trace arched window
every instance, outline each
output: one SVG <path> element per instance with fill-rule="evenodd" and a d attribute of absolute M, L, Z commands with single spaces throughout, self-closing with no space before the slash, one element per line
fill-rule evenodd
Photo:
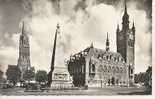
<path fill-rule="evenodd" d="M 111 72 L 111 67 L 109 66 L 108 68 L 108 72 Z"/>
<path fill-rule="evenodd" d="M 114 72 L 114 67 L 112 67 L 112 72 Z"/>
<path fill-rule="evenodd" d="M 100 58 L 100 54 L 98 54 L 97 58 Z"/>
<path fill-rule="evenodd" d="M 133 74 L 133 69 L 131 69 L 131 74 Z"/>
<path fill-rule="evenodd" d="M 95 66 L 96 65 L 92 64 L 92 69 L 91 67 L 93 73 L 94 71 L 95 73 Z"/>
<path fill-rule="evenodd" d="M 106 58 L 108 61 L 109 56 L 107 54 Z"/>
<path fill-rule="evenodd" d="M 123 58 L 121 58 L 122 63 L 123 62 Z"/>
<path fill-rule="evenodd" d="M 112 58 L 112 55 L 109 56 L 111 61 Z"/>
<path fill-rule="evenodd" d="M 107 68 L 108 67 L 104 66 L 104 72 L 107 72 Z"/>
<path fill-rule="evenodd" d="M 116 57 L 114 57 L 114 61 L 116 62 Z"/>
<path fill-rule="evenodd" d="M 120 67 L 120 73 L 124 72 L 123 71 L 122 67 Z"/>
<path fill-rule="evenodd" d="M 116 72 L 119 73 L 119 69 L 120 68 L 116 67 Z"/>

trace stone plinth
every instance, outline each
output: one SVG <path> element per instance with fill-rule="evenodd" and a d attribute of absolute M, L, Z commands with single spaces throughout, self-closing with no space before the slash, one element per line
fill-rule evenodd
<path fill-rule="evenodd" d="M 67 68 L 61 67 L 55 67 L 53 73 L 52 77 L 52 81 L 51 88 L 54 89 L 69 89 L 73 87 L 72 79 L 71 76 L 70 76 L 68 71 Z"/>

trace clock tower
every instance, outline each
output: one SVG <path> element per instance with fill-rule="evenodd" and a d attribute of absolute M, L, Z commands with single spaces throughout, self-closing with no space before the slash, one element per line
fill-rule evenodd
<path fill-rule="evenodd" d="M 134 83 L 134 74 L 135 58 L 135 28 L 134 21 L 131 29 L 129 26 L 129 16 L 127 12 L 126 0 L 125 1 L 125 7 L 124 14 L 122 18 L 122 28 L 120 31 L 119 25 L 117 25 L 116 36 L 117 52 L 121 54 L 125 61 L 128 67 L 129 83 L 129 85 L 133 85 Z"/>

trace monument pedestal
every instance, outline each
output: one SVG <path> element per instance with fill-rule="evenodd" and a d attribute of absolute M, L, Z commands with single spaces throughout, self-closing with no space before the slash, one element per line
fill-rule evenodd
<path fill-rule="evenodd" d="M 54 89 L 58 90 L 58 89 L 62 90 L 63 89 L 72 89 L 73 87 L 72 79 L 67 69 L 68 68 L 60 67 L 55 67 L 53 73 L 52 77 L 52 81 L 51 88 Z"/>

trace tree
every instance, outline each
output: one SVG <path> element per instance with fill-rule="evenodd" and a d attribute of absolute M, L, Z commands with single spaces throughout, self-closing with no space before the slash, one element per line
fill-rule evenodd
<path fill-rule="evenodd" d="M 34 70 L 30 69 L 28 70 L 26 70 L 23 75 L 23 79 L 29 82 L 34 79 L 35 75 L 35 74 Z"/>
<path fill-rule="evenodd" d="M 3 73 L 0 69 L 0 81 L 3 77 Z"/>
<path fill-rule="evenodd" d="M 39 72 L 38 70 L 35 76 L 35 80 L 40 83 L 42 82 L 46 83 L 48 78 L 47 76 L 47 72 L 43 70 L 39 70 Z"/>
<path fill-rule="evenodd" d="M 144 79 L 145 83 L 145 86 L 149 88 L 147 89 L 151 91 L 152 89 L 152 67 L 150 65 L 146 71 L 145 80 Z"/>
<path fill-rule="evenodd" d="M 21 72 L 19 68 L 15 65 L 9 65 L 7 71 L 6 72 L 7 80 L 9 80 L 12 84 L 13 82 L 14 87 L 18 81 L 19 81 L 21 76 Z"/>

